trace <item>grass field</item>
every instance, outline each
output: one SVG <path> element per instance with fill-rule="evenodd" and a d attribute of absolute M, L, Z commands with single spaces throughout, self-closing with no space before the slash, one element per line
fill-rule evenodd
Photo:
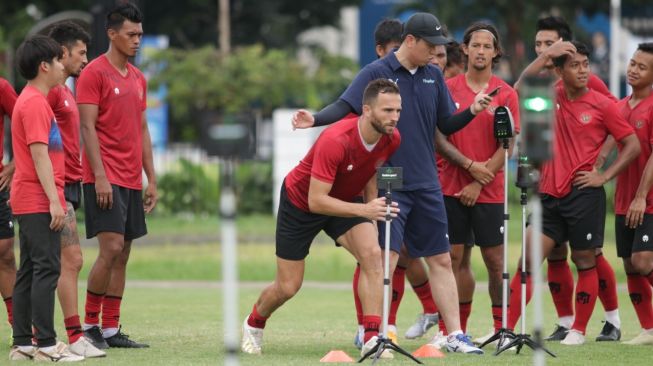
<path fill-rule="evenodd" d="M 222 295 L 216 284 L 220 277 L 221 269 L 218 222 L 214 217 L 188 219 L 155 217 L 148 223 L 151 235 L 135 243 L 128 270 L 129 280 L 145 280 L 127 287 L 121 320 L 125 327 L 124 331 L 135 339 L 149 342 L 153 347 L 146 350 L 110 350 L 107 359 L 87 360 L 86 364 L 118 365 L 222 365 Z M 333 246 L 327 238 L 319 237 L 307 260 L 306 285 L 299 294 L 272 316 L 266 329 L 264 357 L 241 355 L 241 365 L 317 365 L 320 358 L 331 349 L 342 349 L 352 356 L 359 355 L 351 343 L 356 325 L 349 282 L 355 262 L 345 250 Z M 242 281 L 247 281 L 240 289 L 240 322 L 250 310 L 262 287 L 273 278 L 275 265 L 273 240 L 274 219 L 268 216 L 243 217 L 239 221 L 239 268 Z M 593 341 L 602 326 L 602 308 L 599 302 L 588 330 L 588 345 L 572 349 L 555 343 L 547 346 L 560 357 L 546 359 L 550 365 L 650 365 L 650 347 L 629 347 L 618 344 L 597 343 Z M 639 326 L 624 287 L 625 281 L 621 265 L 614 253 L 611 223 L 606 224 L 606 256 L 613 265 L 621 286 L 620 300 L 624 339 L 630 339 L 639 332 Z M 520 356 L 510 352 L 498 357 L 488 355 L 477 357 L 451 355 L 439 360 L 425 360 L 426 364 L 479 365 L 532 364 L 532 352 L 525 348 Z M 476 294 L 468 331 L 474 336 L 486 334 L 491 326 L 487 291 L 481 290 Z M 417 299 L 408 288 L 399 312 L 398 323 L 401 336 L 419 312 Z M 519 254 L 519 214 L 515 211 L 511 227 L 510 266 L 512 276 Z M 555 322 L 555 313 L 547 290 L 543 297 L 545 301 L 545 333 L 549 334 Z M 94 240 L 84 246 L 85 265 L 81 276 L 82 284 L 97 253 Z M 8 352 L 9 331 L 5 322 L 0 322 L 0 351 Z M 472 257 L 473 265 L 479 283 L 487 279 L 477 251 Z M 400 337 L 400 345 L 412 352 L 427 340 L 409 341 Z M 65 335 L 59 308 L 56 313 L 57 331 L 60 337 Z M 408 365 L 413 364 L 401 357 L 384 364 Z M 81 285 L 80 294 L 86 289 Z"/>

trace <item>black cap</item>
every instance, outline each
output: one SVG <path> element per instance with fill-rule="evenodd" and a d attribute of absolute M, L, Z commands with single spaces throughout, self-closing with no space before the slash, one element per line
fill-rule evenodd
<path fill-rule="evenodd" d="M 404 26 L 403 36 L 410 34 L 416 37 L 423 39 L 428 42 L 435 45 L 444 45 L 450 42 L 449 38 L 444 37 L 442 32 L 443 28 L 438 19 L 433 15 L 429 13 L 416 13 L 410 17 Z"/>

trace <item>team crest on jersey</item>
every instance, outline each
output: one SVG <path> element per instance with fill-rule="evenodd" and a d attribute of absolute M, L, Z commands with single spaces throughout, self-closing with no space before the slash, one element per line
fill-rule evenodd
<path fill-rule="evenodd" d="M 460 104 L 456 102 L 455 103 L 456 110 L 460 108 Z"/>
<path fill-rule="evenodd" d="M 638 129 L 640 129 L 644 126 L 644 122 L 641 120 L 637 120 L 635 123 L 635 127 Z"/>
<path fill-rule="evenodd" d="M 592 117 L 589 113 L 585 113 L 585 112 L 580 115 L 580 120 L 583 124 L 587 124 L 590 122 L 591 122 Z"/>
<path fill-rule="evenodd" d="M 116 86 L 114 89 L 114 92 L 117 96 L 120 92 L 120 91 Z"/>
<path fill-rule="evenodd" d="M 350 163 L 347 167 L 347 171 L 352 171 L 353 169 L 353 165 L 351 164 Z"/>
<path fill-rule="evenodd" d="M 66 100 L 64 100 L 64 103 L 65 107 L 69 107 L 69 102 Z"/>

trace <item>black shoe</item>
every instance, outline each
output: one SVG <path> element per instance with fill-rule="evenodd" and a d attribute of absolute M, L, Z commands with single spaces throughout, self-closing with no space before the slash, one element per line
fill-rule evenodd
<path fill-rule="evenodd" d="M 97 325 L 83 331 L 85 337 L 90 341 L 93 346 L 99 349 L 108 349 L 109 346 L 103 337 L 100 329 Z"/>
<path fill-rule="evenodd" d="M 597 342 L 604 341 L 619 341 L 621 337 L 621 333 L 620 329 L 615 327 L 612 323 L 606 321 L 602 329 L 600 335 L 596 339 Z"/>
<path fill-rule="evenodd" d="M 565 327 L 558 324 L 556 324 L 556 327 L 554 331 L 549 337 L 545 338 L 546 341 L 562 341 L 567 335 L 569 331 L 569 329 Z"/>
<path fill-rule="evenodd" d="M 151 347 L 147 344 L 139 343 L 129 339 L 129 336 L 121 332 L 121 328 L 119 328 L 118 333 L 112 336 L 104 339 L 110 348 L 147 348 Z"/>

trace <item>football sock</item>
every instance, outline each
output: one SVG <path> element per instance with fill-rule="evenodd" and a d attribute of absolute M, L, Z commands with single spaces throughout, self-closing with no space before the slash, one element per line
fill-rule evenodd
<path fill-rule="evenodd" d="M 422 284 L 417 286 L 413 286 L 413 289 L 421 303 L 423 307 L 423 313 L 428 314 L 433 314 L 438 312 L 438 310 L 433 297 L 429 281 L 428 280 Z"/>
<path fill-rule="evenodd" d="M 264 317 L 259 314 L 258 314 L 257 310 L 256 305 L 254 305 L 252 311 L 249 316 L 247 320 L 247 323 L 250 327 L 263 329 L 266 325 L 266 322 L 269 317 Z"/>
<path fill-rule="evenodd" d="M 83 332 L 81 327 L 79 315 L 75 315 L 64 319 L 64 324 L 65 326 L 69 344 L 73 344 L 83 336 Z"/>
<path fill-rule="evenodd" d="M 627 285 L 630 299 L 642 328 L 645 329 L 649 329 L 653 328 L 653 306 L 652 302 L 653 292 L 649 283 L 646 277 L 641 275 L 638 273 L 627 274 Z"/>
<path fill-rule="evenodd" d="M 596 255 L 596 265 L 597 275 L 599 279 L 599 290 L 598 295 L 601 302 L 606 313 L 617 310 L 618 308 L 617 285 L 614 271 L 612 267 L 602 254 Z M 612 321 L 609 322 L 616 326 Z M 618 311 L 616 316 L 618 317 Z"/>
<path fill-rule="evenodd" d="M 397 266 L 394 271 L 392 278 L 392 295 L 388 320 L 388 324 L 395 325 L 396 323 L 396 317 L 399 306 L 403 297 L 405 286 L 405 274 L 406 268 Z"/>
<path fill-rule="evenodd" d="M 580 269 L 577 271 L 578 275 L 578 281 L 575 294 L 575 319 L 572 328 L 585 334 L 586 328 L 593 311 L 598 295 L 598 275 L 595 266 L 587 269 Z"/>
<path fill-rule="evenodd" d="M 90 328 L 93 326 L 99 326 L 99 316 L 102 306 L 104 294 L 97 294 L 87 290 L 86 297 L 85 309 L 84 328 L 85 330 Z"/>
<path fill-rule="evenodd" d="M 11 295 L 10 297 L 4 298 L 4 302 L 6 307 L 7 315 L 8 322 L 10 326 L 13 326 L 13 303 Z"/>
<path fill-rule="evenodd" d="M 374 336 L 378 336 L 381 321 L 381 317 L 377 315 L 363 315 L 364 337 L 364 343 L 365 343 Z"/>
<path fill-rule="evenodd" d="M 508 316 L 507 325 L 508 329 L 513 330 L 521 315 L 521 270 L 519 267 L 516 274 L 511 281 L 510 286 Z M 526 303 L 528 304 L 532 296 L 532 281 L 530 273 L 526 272 Z"/>
<path fill-rule="evenodd" d="M 572 272 L 566 259 L 560 260 L 548 260 L 547 272 L 548 284 L 559 319 L 560 318 L 568 316 L 573 316 L 573 301 L 574 281 Z"/>
<path fill-rule="evenodd" d="M 354 299 L 355 308 L 356 310 L 357 324 L 362 325 L 363 321 L 363 314 L 362 303 L 361 303 L 358 291 L 358 287 L 360 275 L 360 265 L 357 263 L 354 273 L 352 282 L 352 286 Z"/>
<path fill-rule="evenodd" d="M 467 322 L 471 313 L 472 306 L 472 302 L 470 301 L 471 302 L 459 303 L 460 324 L 463 332 L 464 333 L 466 333 Z"/>

